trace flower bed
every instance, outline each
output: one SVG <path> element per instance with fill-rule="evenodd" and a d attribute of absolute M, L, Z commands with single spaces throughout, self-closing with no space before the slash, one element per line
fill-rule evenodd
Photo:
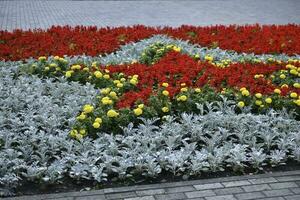
<path fill-rule="evenodd" d="M 296 25 L 274 26 L 254 26 L 207 27 L 151 28 L 141 26 L 109 29 L 54 27 L 47 31 L 30 32 L 18 31 L 11 33 L 2 31 L 1 40 L 4 46 L 12 41 L 16 42 L 14 48 L 19 49 L 14 55 L 9 48 L 10 56 L 2 49 L 1 56 L 6 59 L 18 59 L 37 56 L 41 47 L 30 47 L 32 41 L 23 39 L 35 36 L 46 38 L 56 36 L 57 41 L 63 40 L 69 33 L 75 45 L 73 51 L 65 50 L 68 40 L 63 44 L 51 43 L 55 49 L 43 49 L 44 56 L 19 62 L 0 62 L 1 95 L 0 108 L 0 185 L 3 196 L 18 190 L 19 186 L 31 182 L 43 185 L 63 183 L 68 180 L 86 181 L 101 184 L 113 181 L 132 181 L 142 179 L 155 179 L 163 173 L 174 176 L 197 177 L 204 173 L 232 170 L 236 172 L 253 171 L 261 171 L 266 166 L 271 167 L 281 165 L 291 161 L 300 161 L 300 57 L 297 55 L 300 41 L 295 33 L 300 27 Z M 275 43 L 291 40 L 295 43 L 292 48 L 284 50 L 271 45 L 267 46 L 255 37 L 267 37 L 274 38 Z M 218 44 L 221 48 L 237 50 L 237 52 L 199 46 L 218 39 Z M 84 56 L 62 57 L 61 54 L 75 55 L 82 54 L 85 48 L 88 55 L 111 53 L 96 57 Z M 95 43 L 85 38 L 98 35 L 99 43 L 95 46 L 84 46 Z M 242 36 L 246 44 L 236 46 L 236 40 L 241 40 Z M 247 54 L 238 52 L 273 53 L 278 54 Z M 190 39 L 189 43 L 174 38 Z M 25 41 L 27 50 L 20 48 Z M 255 47 L 257 51 L 250 50 L 248 45 Z M 120 34 L 126 34 L 120 43 Z M 289 34 L 282 34 L 283 30 L 289 30 Z M 163 33 L 173 37 L 158 35 Z M 79 49 L 77 42 L 83 45 Z"/>

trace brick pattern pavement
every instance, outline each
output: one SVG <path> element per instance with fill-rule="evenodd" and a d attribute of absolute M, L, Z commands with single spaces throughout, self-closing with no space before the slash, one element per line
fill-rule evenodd
<path fill-rule="evenodd" d="M 70 1 L 58 1 L 34 0 L 30 1 L 26 0 L 21 1 L 0 1 L 0 30 L 12 30 L 18 28 L 24 29 L 41 28 L 45 29 L 54 25 L 69 25 L 73 26 L 78 25 L 115 26 L 141 24 L 153 26 L 162 26 L 166 25 L 173 26 L 178 26 L 184 24 L 200 25 L 223 24 L 251 24 L 255 23 L 268 24 L 277 24 L 300 23 L 300 15 L 298 14 L 300 9 L 300 0 L 229 0 L 169 1 Z"/>
<path fill-rule="evenodd" d="M 187 181 L 167 183 L 146 185 L 132 186 L 89 191 L 51 194 L 29 196 L 25 196 L 10 198 L 5 198 L 5 200 L 71 200 L 182 200 L 186 199 L 191 200 L 250 200 L 254 199 L 259 200 L 300 200 L 300 170 L 296 171 L 280 172 L 256 175 L 238 176 L 218 178 Z"/>

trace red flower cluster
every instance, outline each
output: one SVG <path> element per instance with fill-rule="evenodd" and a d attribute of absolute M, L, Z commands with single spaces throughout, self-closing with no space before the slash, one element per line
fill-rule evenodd
<path fill-rule="evenodd" d="M 217 91 L 221 91 L 224 88 L 234 88 L 238 90 L 243 87 L 245 87 L 249 90 L 251 94 L 260 93 L 266 95 L 270 95 L 274 93 L 274 89 L 280 87 L 273 84 L 270 77 L 271 74 L 280 70 L 285 69 L 285 64 L 263 64 L 237 63 L 225 68 L 219 68 L 207 62 L 198 62 L 190 57 L 173 51 L 164 56 L 158 63 L 151 66 L 141 64 L 123 65 L 118 65 L 109 67 L 110 73 L 121 72 L 129 76 L 138 75 L 139 81 L 137 86 L 139 91 L 132 91 L 125 93 L 117 105 L 118 108 L 133 106 L 135 102 L 139 99 L 143 100 L 145 104 L 152 92 L 152 88 L 159 88 L 161 83 L 166 82 L 170 85 L 167 89 L 172 97 L 178 93 L 182 87 L 181 83 L 185 83 L 189 87 L 202 87 L 207 84 L 212 87 Z M 290 88 L 281 88 L 282 94 L 281 92 L 282 97 L 291 92 L 295 92 L 300 94 L 300 89 L 290 87 Z M 262 74 L 267 78 L 255 78 L 255 74 Z M 294 66 L 300 67 L 299 63 Z"/>
<path fill-rule="evenodd" d="M 300 25 L 288 24 L 290 25 L 268 26 L 266 25 L 262 26 L 256 25 L 238 26 L 234 25 L 228 26 L 224 26 L 220 25 L 208 27 L 183 26 L 176 28 L 166 27 L 162 28 L 148 27 L 140 25 L 129 27 L 103 28 L 78 26 L 73 28 L 68 26 L 60 27 L 53 27 L 47 30 L 40 30 L 28 31 L 16 30 L 12 32 L 4 31 L 0 31 L 0 60 L 18 60 L 33 57 L 55 55 L 63 56 L 64 55 L 79 55 L 84 54 L 93 56 L 101 54 L 113 52 L 121 45 L 147 38 L 155 34 L 165 34 L 179 39 L 188 40 L 192 43 L 213 48 L 218 47 L 229 50 L 234 50 L 238 52 L 246 52 L 259 54 L 266 53 L 285 53 L 289 55 L 300 54 Z"/>

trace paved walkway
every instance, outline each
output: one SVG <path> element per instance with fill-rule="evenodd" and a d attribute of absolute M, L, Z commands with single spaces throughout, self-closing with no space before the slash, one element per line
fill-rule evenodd
<path fill-rule="evenodd" d="M 35 0 L 29 1 L 23 0 L 21 1 L 0 1 L 0 29 L 12 30 L 18 28 L 26 29 L 33 28 L 47 28 L 53 25 L 69 25 L 73 26 L 78 25 L 114 26 L 140 24 L 155 26 L 165 25 L 174 26 L 178 26 L 182 24 L 202 25 L 221 24 L 244 24 L 248 23 L 275 24 L 300 23 L 300 0 L 211 0 L 189 1 L 185 0 L 181 1 L 87 1 L 41 1 Z"/>
<path fill-rule="evenodd" d="M 122 200 L 120 199 L 129 200 L 181 200 L 185 199 L 192 200 L 248 200 L 252 199 L 261 200 L 300 200 L 300 170 L 297 171 L 279 172 L 268 174 L 241 176 L 211 179 L 167 183 L 147 185 L 113 188 L 83 192 L 76 192 L 52 194 L 46 195 L 26 196 L 11 198 L 7 198 L 7 200 L 57 200 Z"/>

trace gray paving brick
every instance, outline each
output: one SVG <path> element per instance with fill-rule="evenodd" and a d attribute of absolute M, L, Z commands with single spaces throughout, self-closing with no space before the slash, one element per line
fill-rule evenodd
<path fill-rule="evenodd" d="M 218 195 L 223 195 L 232 194 L 241 193 L 243 192 L 242 188 L 238 187 L 231 187 L 231 188 L 215 189 L 214 192 Z"/>
<path fill-rule="evenodd" d="M 239 186 L 250 185 L 251 183 L 250 182 L 246 180 L 241 180 L 243 181 L 237 181 L 223 182 L 221 183 L 226 187 L 232 187 Z"/>
<path fill-rule="evenodd" d="M 165 192 L 168 193 L 175 193 L 184 192 L 195 191 L 195 188 L 192 186 L 183 186 L 181 187 L 175 187 L 169 188 L 165 188 Z"/>
<path fill-rule="evenodd" d="M 267 198 L 259 199 L 260 200 L 286 200 L 282 197 L 271 197 Z"/>
<path fill-rule="evenodd" d="M 204 190 L 202 191 L 186 192 L 185 195 L 189 198 L 203 197 L 214 196 L 216 195 L 214 191 L 210 190 Z"/>
<path fill-rule="evenodd" d="M 194 186 L 197 190 L 201 190 L 212 189 L 220 188 L 224 188 L 224 186 L 220 183 L 210 183 L 212 184 L 208 184 L 194 185 Z"/>
<path fill-rule="evenodd" d="M 124 198 L 134 197 L 138 196 L 134 193 L 136 192 L 119 192 L 121 193 L 117 193 L 105 194 L 105 197 L 108 199 L 113 199 Z"/>
<path fill-rule="evenodd" d="M 136 194 L 139 196 L 153 195 L 157 194 L 161 194 L 165 193 L 165 190 L 163 189 L 152 189 L 150 190 L 144 190 L 136 191 Z"/>
<path fill-rule="evenodd" d="M 142 196 L 144 197 L 140 197 L 128 198 L 123 199 L 125 200 L 154 200 L 156 199 L 152 196 Z"/>
<path fill-rule="evenodd" d="M 291 188 L 300 187 L 294 182 L 284 182 L 280 183 L 273 183 L 268 185 L 270 185 L 272 189 L 280 189 L 287 188 Z"/>
<path fill-rule="evenodd" d="M 246 192 L 250 192 L 259 191 L 267 190 L 271 189 L 269 185 L 265 184 L 259 184 L 261 185 L 256 185 L 242 186 L 242 187 Z"/>
<path fill-rule="evenodd" d="M 238 200 L 232 195 L 224 195 L 220 196 L 208 197 L 205 197 L 206 200 Z"/>
<path fill-rule="evenodd" d="M 277 189 L 279 190 L 275 190 L 263 191 L 263 192 L 267 197 L 282 196 L 291 195 L 294 193 L 288 189 Z"/>
<path fill-rule="evenodd" d="M 249 182 L 253 184 L 259 184 L 270 183 L 279 182 L 273 177 L 270 177 L 266 178 L 261 178 L 253 179 L 249 179 Z"/>
<path fill-rule="evenodd" d="M 299 200 L 300 199 L 300 195 L 293 195 L 291 196 L 286 196 L 285 199 L 288 200 Z"/>
<path fill-rule="evenodd" d="M 235 197 L 239 200 L 249 200 L 261 198 L 265 197 L 265 195 L 263 193 L 259 192 L 251 192 L 247 193 L 235 194 Z"/>
<path fill-rule="evenodd" d="M 170 193 L 172 194 L 167 194 L 155 195 L 155 199 L 158 200 L 182 200 L 187 198 L 184 193 Z"/>
<path fill-rule="evenodd" d="M 291 191 L 296 194 L 300 194 L 300 187 L 296 187 L 298 188 L 290 188 Z"/>
<path fill-rule="evenodd" d="M 103 195 L 94 195 L 92 196 L 87 196 L 75 197 L 75 200 L 106 200 L 105 196 Z M 62 200 L 65 198 L 60 199 Z"/>
<path fill-rule="evenodd" d="M 300 176 L 281 176 L 279 177 L 275 177 L 279 182 L 290 181 L 299 181 L 300 180 Z"/>

